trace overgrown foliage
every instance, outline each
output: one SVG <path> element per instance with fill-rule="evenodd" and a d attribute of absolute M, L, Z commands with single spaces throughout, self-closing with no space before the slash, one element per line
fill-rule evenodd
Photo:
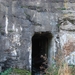
<path fill-rule="evenodd" d="M 13 75 L 14 74 L 25 75 L 30 75 L 32 74 L 28 71 L 23 69 L 16 69 L 18 68 L 12 70 Z"/>
<path fill-rule="evenodd" d="M 23 69 L 14 68 L 10 68 L 5 71 L 0 73 L 0 75 L 31 75 L 31 72 L 27 70 Z"/>
<path fill-rule="evenodd" d="M 5 71 L 0 73 L 0 75 L 9 75 L 12 71 L 12 69 L 10 68 Z"/>
<path fill-rule="evenodd" d="M 58 50 L 58 54 L 57 52 L 56 57 L 54 57 L 54 59 L 56 62 L 56 64 L 50 66 L 47 71 L 46 74 L 47 75 L 75 75 L 75 66 L 73 65 L 68 65 L 68 64 L 65 60 L 65 56 L 64 52 L 62 50 Z M 71 51 L 75 50 L 74 49 L 73 45 L 74 47 L 73 42 L 70 42 L 70 43 L 66 43 L 64 48 L 62 49 L 68 49 L 68 53 L 66 55 L 69 54 L 69 49 L 71 49 Z M 70 44 L 72 43 L 72 45 L 71 45 Z M 69 44 L 70 46 L 70 47 L 69 48 Z M 71 47 L 72 47 L 73 48 L 71 48 Z"/>

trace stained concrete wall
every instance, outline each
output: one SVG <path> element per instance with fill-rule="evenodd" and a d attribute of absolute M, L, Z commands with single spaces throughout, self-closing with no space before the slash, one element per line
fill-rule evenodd
<path fill-rule="evenodd" d="M 60 33 L 59 34 L 60 38 L 61 50 L 65 51 L 64 52 L 65 58 L 66 59 L 68 64 L 71 65 L 75 65 L 75 58 L 74 60 L 75 56 L 75 33 L 74 35 L 75 31 L 75 27 L 73 23 L 68 20 L 67 21 L 64 21 L 64 23 L 61 24 L 60 29 Z M 65 22 L 67 23 L 65 24 L 64 25 Z"/>
<path fill-rule="evenodd" d="M 63 2 L 61 1 L 59 2 L 59 1 L 58 2 L 52 2 L 53 0 L 52 1 L 49 1 L 49 0 L 44 0 L 42 1 L 42 0 L 36 0 L 34 1 L 34 0 L 11 0 L 9 1 L 9 0 L 0 0 L 0 42 L 2 43 L 0 44 L 0 62 L 2 62 L 8 59 L 9 57 L 13 59 L 13 61 L 11 61 L 13 64 L 11 64 L 12 67 L 27 68 L 27 69 L 30 69 L 31 68 L 31 60 L 32 60 L 31 55 L 32 55 L 32 37 L 34 35 L 35 32 L 49 32 L 52 33 L 53 36 L 52 42 L 53 41 L 51 45 L 51 49 L 49 54 L 53 53 L 54 54 L 54 52 L 56 52 L 57 49 L 55 41 L 57 41 L 58 42 L 57 36 L 58 36 L 58 26 L 57 25 L 58 24 L 58 20 L 63 19 L 61 17 L 64 17 L 69 15 L 69 12 L 66 12 L 68 9 L 64 10 L 65 9 L 64 7 L 65 7 Z M 73 10 L 72 12 L 70 12 L 70 15 L 73 15 L 74 14 L 74 6 L 73 6 L 74 5 L 74 3 L 71 4 L 71 3 L 69 3 L 70 6 L 67 7 L 73 7 L 71 8 Z M 52 59 L 50 61 L 52 61 Z M 67 3 L 65 4 L 66 5 Z M 68 15 L 67 14 L 68 13 Z M 73 9 L 72 8 L 73 8 Z M 70 9 L 69 9 L 70 10 Z"/>

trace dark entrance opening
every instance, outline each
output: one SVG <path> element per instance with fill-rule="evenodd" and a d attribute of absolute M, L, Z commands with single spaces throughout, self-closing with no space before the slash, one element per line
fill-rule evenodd
<path fill-rule="evenodd" d="M 32 38 L 32 75 L 36 75 L 35 74 L 40 72 L 40 67 L 43 62 L 40 58 L 42 56 L 40 55 L 45 55 L 45 53 L 48 59 L 48 52 L 50 44 L 52 37 L 51 33 L 47 32 L 42 32 L 40 33 L 35 33 L 33 37 Z"/>

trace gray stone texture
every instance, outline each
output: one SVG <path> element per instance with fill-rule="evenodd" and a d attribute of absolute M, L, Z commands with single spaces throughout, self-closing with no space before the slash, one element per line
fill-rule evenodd
<path fill-rule="evenodd" d="M 6 60 L 10 57 L 10 58 L 14 60 L 10 62 L 14 63 L 10 65 L 12 65 L 12 67 L 25 68 L 30 69 L 31 65 L 31 64 L 30 60 L 31 62 L 32 48 L 32 38 L 35 32 L 50 32 L 55 38 L 55 36 L 58 32 L 58 26 L 57 26 L 59 18 L 60 19 L 62 19 L 62 17 L 65 17 L 64 14 L 68 14 L 70 15 L 74 14 L 75 7 L 75 3 L 69 3 L 68 7 L 71 7 L 68 9 L 67 7 L 67 10 L 63 9 L 65 8 L 64 5 L 64 1 L 62 0 L 57 0 L 57 2 L 54 1 L 56 0 L 34 0 L 36 1 L 32 0 L 0 0 L 0 62 L 4 62 Z M 72 2 L 75 0 L 69 0 Z M 60 27 L 64 28 L 63 26 Z M 52 47 L 54 50 L 53 46 Z M 70 11 L 70 14 L 69 13 Z"/>

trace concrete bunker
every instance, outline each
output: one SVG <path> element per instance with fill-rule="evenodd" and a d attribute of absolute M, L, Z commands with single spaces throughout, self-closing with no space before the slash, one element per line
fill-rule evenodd
<path fill-rule="evenodd" d="M 46 55 L 47 58 L 47 61 L 48 61 L 48 59 L 51 58 L 49 57 L 50 55 L 49 55 L 50 53 L 49 53 L 50 51 L 49 50 L 50 50 L 51 39 L 52 40 L 52 34 L 48 32 L 39 32 L 34 34 L 34 36 L 32 37 L 32 75 L 35 75 L 35 73 L 40 72 L 40 66 L 42 65 L 43 62 L 40 57 L 41 57 L 42 54 L 44 56 Z M 48 65 L 48 62 L 47 62 L 47 65 Z M 49 58 L 48 57 L 49 57 Z M 46 62 L 46 61 L 45 62 Z"/>

